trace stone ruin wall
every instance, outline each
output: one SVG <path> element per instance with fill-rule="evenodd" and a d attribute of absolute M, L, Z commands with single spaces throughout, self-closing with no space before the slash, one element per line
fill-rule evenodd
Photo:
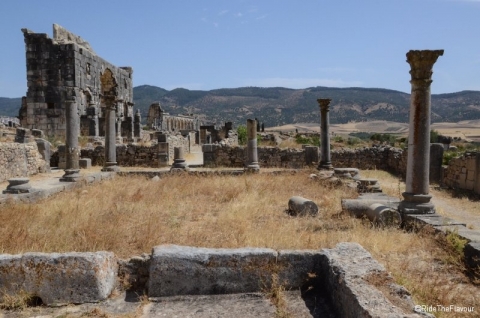
<path fill-rule="evenodd" d="M 445 166 L 443 173 L 444 175 L 444 184 L 453 188 L 473 191 L 478 194 L 480 194 L 480 153 L 476 152 L 467 152 L 460 157 L 451 159 L 448 166 Z"/>
<path fill-rule="evenodd" d="M 20 177 L 24 177 L 36 174 L 41 172 L 45 172 L 48 166 L 48 165 L 42 157 L 38 150 L 37 142 L 21 143 L 0 142 L 0 183 L 11 178 Z"/>
<path fill-rule="evenodd" d="M 104 87 L 103 75 L 108 73 L 112 74 L 117 110 L 116 117 L 121 124 L 117 129 L 119 134 L 130 136 L 133 132 L 133 101 L 132 68 L 128 67 L 119 68 L 104 60 L 95 54 L 86 41 L 57 25 L 54 25 L 54 39 L 49 38 L 47 34 L 35 33 L 27 29 L 22 29 L 24 35 L 26 54 L 27 84 L 27 96 L 23 97 L 19 116 L 22 127 L 40 129 L 44 131 L 47 136 L 65 136 L 66 132 L 65 113 L 65 102 L 67 98 L 74 100 L 79 110 L 81 135 L 92 136 L 103 136 L 105 128 L 104 119 L 105 102 L 101 96 L 111 92 Z"/>
<path fill-rule="evenodd" d="M 347 149 L 333 150 L 331 154 L 332 162 L 335 167 L 349 167 L 363 169 L 376 169 L 389 171 L 398 175 L 404 176 L 406 172 L 406 153 L 400 149 L 392 147 L 373 147 L 369 148 Z M 289 168 L 298 169 L 306 166 L 305 150 L 292 148 L 282 149 L 274 147 L 258 147 L 258 158 L 260 167 L 269 168 Z M 233 147 L 226 145 L 211 144 L 203 146 L 205 165 L 221 167 L 243 167 L 246 160 L 246 147 L 237 146 Z"/>
<path fill-rule="evenodd" d="M 151 167 L 155 168 L 159 166 L 158 155 L 158 148 L 156 144 L 149 146 L 130 144 L 116 144 L 116 154 L 117 164 L 120 166 L 133 167 L 131 166 Z M 81 149 L 80 156 L 82 158 L 90 158 L 92 166 L 103 166 L 105 162 L 105 147 L 103 146 L 90 147 Z M 189 138 L 185 138 L 180 135 L 172 135 L 167 137 L 169 148 L 169 162 L 172 163 L 174 156 L 174 147 L 183 147 L 185 154 L 190 152 L 190 143 Z M 63 168 L 65 164 L 65 155 L 61 153 L 65 146 L 60 146 L 58 151 L 52 154 L 50 165 L 53 167 L 58 167 Z"/>

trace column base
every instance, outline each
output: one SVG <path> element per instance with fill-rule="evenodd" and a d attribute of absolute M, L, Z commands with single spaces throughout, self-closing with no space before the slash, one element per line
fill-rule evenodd
<path fill-rule="evenodd" d="M 6 194 L 14 194 L 29 193 L 33 192 L 33 189 L 29 183 L 28 185 L 29 179 L 30 178 L 10 178 L 12 179 L 8 179 L 9 184 L 6 189 L 1 193 Z"/>
<path fill-rule="evenodd" d="M 404 192 L 402 195 L 405 198 L 400 203 L 398 207 L 399 212 L 403 214 L 432 214 L 436 213 L 434 205 L 429 200 L 433 197 L 428 194 L 416 194 Z"/>
<path fill-rule="evenodd" d="M 106 162 L 104 166 L 101 171 L 104 172 L 116 172 L 120 171 L 120 168 L 118 167 L 116 162 Z"/>
<path fill-rule="evenodd" d="M 317 168 L 317 170 L 333 170 L 334 168 L 330 161 L 327 162 L 323 162 L 321 161 Z"/>
<path fill-rule="evenodd" d="M 189 169 L 187 164 L 184 159 L 174 159 L 174 163 L 172 165 L 171 169 L 182 169 L 184 170 Z"/>
<path fill-rule="evenodd" d="M 59 181 L 64 182 L 76 182 L 83 178 L 81 176 L 79 173 L 80 169 L 64 169 L 65 173 Z"/>
<path fill-rule="evenodd" d="M 252 173 L 259 173 L 260 169 L 260 167 L 257 163 L 253 163 L 248 165 L 247 165 L 244 170 L 245 172 Z"/>

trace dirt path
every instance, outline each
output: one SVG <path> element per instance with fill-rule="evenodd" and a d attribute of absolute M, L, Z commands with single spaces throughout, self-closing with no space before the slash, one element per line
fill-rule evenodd
<path fill-rule="evenodd" d="M 463 198 L 454 198 L 448 191 L 440 189 L 437 185 L 430 185 L 430 193 L 432 196 L 432 203 L 434 204 L 438 214 L 460 221 L 465 223 L 468 228 L 476 230 L 480 230 L 480 203 L 477 201 L 473 201 L 465 197 Z M 386 173 L 381 172 L 361 171 L 362 177 L 374 178 L 378 179 L 383 191 L 389 195 L 401 198 L 401 192 L 405 191 L 405 183 L 394 177 Z"/>

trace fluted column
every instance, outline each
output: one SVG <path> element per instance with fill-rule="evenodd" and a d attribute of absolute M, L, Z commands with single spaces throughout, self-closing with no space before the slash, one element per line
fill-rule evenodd
<path fill-rule="evenodd" d="M 106 103 L 105 114 L 105 163 L 102 171 L 119 171 L 116 160 L 116 128 L 115 124 L 116 118 L 116 111 L 115 102 Z"/>
<path fill-rule="evenodd" d="M 80 131 L 80 118 L 76 100 L 76 95 L 74 90 L 70 90 L 66 92 L 65 106 L 66 140 L 65 152 L 66 150 L 66 166 L 65 173 L 59 181 L 71 182 L 75 182 L 80 179 L 79 168 L 80 149 L 79 147 L 78 138 Z"/>
<path fill-rule="evenodd" d="M 402 193 L 404 200 L 399 204 L 399 209 L 402 213 L 411 214 L 416 214 L 435 213 L 434 205 L 430 202 L 431 196 L 429 193 L 429 174 L 430 152 L 430 129 L 431 107 L 431 93 L 430 88 L 432 81 L 432 69 L 439 56 L 443 55 L 444 50 L 412 50 L 407 53 L 407 61 L 410 65 L 411 82 L 411 101 L 410 105 L 407 167 L 406 178 L 406 191 Z"/>
<path fill-rule="evenodd" d="M 330 150 L 330 145 L 329 122 L 329 106 L 331 99 L 316 99 L 319 104 L 321 117 L 321 155 L 320 162 L 318 166 L 318 170 L 330 170 L 334 168 L 331 163 Z"/>
<path fill-rule="evenodd" d="M 258 161 L 257 137 L 257 124 L 256 120 L 247 119 L 247 137 L 248 141 L 247 148 L 247 162 L 246 171 L 253 172 L 258 172 L 260 168 Z"/>

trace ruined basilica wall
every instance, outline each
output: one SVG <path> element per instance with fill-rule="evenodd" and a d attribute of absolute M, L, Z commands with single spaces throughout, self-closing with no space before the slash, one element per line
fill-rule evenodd
<path fill-rule="evenodd" d="M 43 160 L 41 155 L 38 150 L 36 142 L 24 143 L 10 143 L 0 142 L 0 183 L 11 178 L 20 177 L 25 177 L 36 174 L 40 172 L 44 172 L 47 166 L 46 162 Z"/>
<path fill-rule="evenodd" d="M 111 71 L 116 82 L 117 99 L 124 101 L 117 111 L 117 116 L 123 120 L 127 117 L 133 118 L 133 101 L 132 68 L 118 68 L 96 55 L 86 41 L 78 42 L 79 38 L 57 25 L 54 25 L 54 39 L 49 38 L 46 34 L 36 33 L 26 29 L 22 29 L 25 41 L 27 73 L 27 94 L 19 114 L 21 125 L 26 128 L 42 129 L 47 135 L 65 136 L 65 104 L 66 94 L 75 99 L 81 116 L 94 115 L 103 116 L 101 109 L 101 100 L 100 95 L 102 91 L 100 76 L 107 68 Z M 83 123 L 81 133 L 88 136 L 87 126 Z M 88 106 L 94 106 L 91 110 L 95 109 L 95 114 L 87 113 Z"/>

